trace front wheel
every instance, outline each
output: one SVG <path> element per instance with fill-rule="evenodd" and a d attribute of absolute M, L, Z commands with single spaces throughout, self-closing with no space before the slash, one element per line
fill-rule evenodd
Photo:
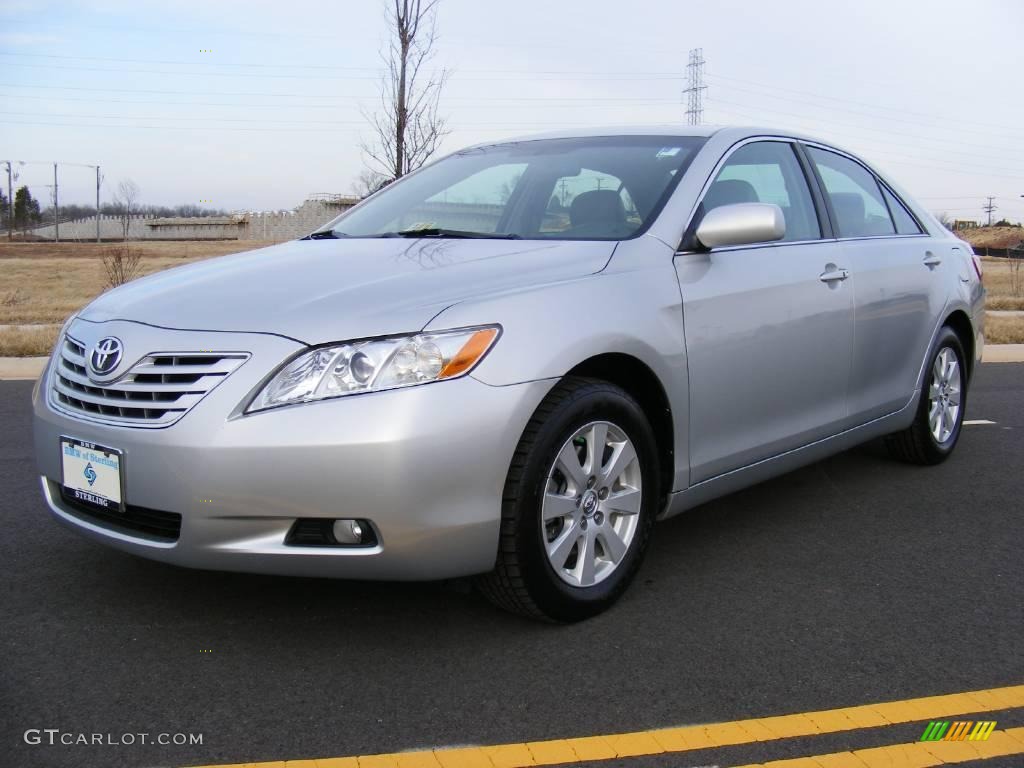
<path fill-rule="evenodd" d="M 941 331 L 933 352 L 915 418 L 911 426 L 901 432 L 888 436 L 886 443 L 891 453 L 898 458 L 912 463 L 932 465 L 942 462 L 951 454 L 958 440 L 963 422 L 967 392 L 967 377 L 963 348 L 957 335 L 946 326 Z"/>
<path fill-rule="evenodd" d="M 650 426 L 639 404 L 622 389 L 602 381 L 571 377 L 556 386 L 537 410 L 523 434 L 512 461 L 504 490 L 499 554 L 495 570 L 480 580 L 481 591 L 499 606 L 518 613 L 554 621 L 579 621 L 605 610 L 623 593 L 639 567 L 647 544 L 660 494 L 656 443 Z"/>

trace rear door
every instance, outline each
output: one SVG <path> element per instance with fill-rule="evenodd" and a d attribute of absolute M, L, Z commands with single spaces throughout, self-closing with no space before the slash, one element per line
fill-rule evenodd
<path fill-rule="evenodd" d="M 941 250 L 898 198 L 864 165 L 849 156 L 822 147 L 808 146 L 806 150 L 820 178 L 835 229 L 854 279 L 855 311 L 855 338 L 849 390 L 851 421 L 857 425 L 905 407 L 916 387 L 918 374 L 937 320 L 945 304 L 945 270 L 957 268 L 947 247 Z"/>
<path fill-rule="evenodd" d="M 730 203 L 762 202 L 779 204 L 787 221 L 784 241 L 720 248 L 707 253 L 680 253 L 674 258 L 682 295 L 690 390 L 691 482 L 699 482 L 800 446 L 839 431 L 847 417 L 846 395 L 853 341 L 853 282 L 844 271 L 839 246 L 828 238 L 828 222 L 815 202 L 805 166 L 791 141 L 760 138 L 732 148 L 704 193 L 691 226 L 709 209 Z"/>

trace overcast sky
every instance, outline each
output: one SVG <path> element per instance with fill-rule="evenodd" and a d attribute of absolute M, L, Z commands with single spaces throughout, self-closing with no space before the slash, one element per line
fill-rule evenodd
<path fill-rule="evenodd" d="M 575 126 L 685 122 L 682 92 L 689 49 L 702 46 L 706 63 L 705 122 L 791 127 L 839 144 L 873 162 L 935 211 L 980 220 L 984 195 L 996 196 L 997 214 L 1024 220 L 1024 7 L 1022 0 L 860 0 L 850 3 L 803 0 L 690 2 L 642 0 L 440 0 L 437 64 L 453 71 L 441 105 L 453 129 L 443 149 L 535 131 Z M 119 180 L 131 177 L 142 189 L 143 202 L 159 204 L 211 201 L 213 207 L 235 210 L 293 208 L 310 192 L 351 192 L 362 165 L 360 138 L 370 138 L 361 110 L 375 107 L 385 23 L 378 0 L 324 2 L 237 0 L 27 2 L 0 0 L 0 159 L 100 163 L 105 177 L 104 200 Z M 68 166 L 61 169 L 61 200 L 90 203 L 95 193 L 90 169 Z M 49 201 L 52 166 L 30 164 L 14 167 L 40 200 Z"/>

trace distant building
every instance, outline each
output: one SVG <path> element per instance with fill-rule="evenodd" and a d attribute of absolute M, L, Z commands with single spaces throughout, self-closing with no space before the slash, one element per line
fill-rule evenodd
<path fill-rule="evenodd" d="M 235 212 L 227 216 L 193 217 L 159 217 L 152 215 L 132 216 L 128 228 L 128 240 L 253 240 L 284 241 L 299 238 L 314 231 L 359 202 L 359 197 L 325 193 L 311 194 L 300 206 L 292 210 Z M 60 222 L 60 240 L 65 241 L 90 241 L 96 238 L 96 216 Z M 100 238 L 109 241 L 121 240 L 124 236 L 124 222 L 119 215 L 100 215 Z M 53 224 L 28 230 L 32 239 L 52 240 L 56 237 Z"/>
<path fill-rule="evenodd" d="M 962 220 L 958 219 L 953 221 L 952 226 L 952 231 L 959 231 L 977 228 L 980 226 L 979 222 L 972 220 Z"/>

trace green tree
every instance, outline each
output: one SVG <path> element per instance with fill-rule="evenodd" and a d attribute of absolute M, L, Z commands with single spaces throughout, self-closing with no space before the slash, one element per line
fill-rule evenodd
<path fill-rule="evenodd" d="M 9 206 L 9 202 L 1 189 L 0 192 L 0 227 L 7 228 L 8 224 Z"/>
<path fill-rule="evenodd" d="M 15 228 L 26 230 L 41 221 L 41 214 L 39 202 L 33 198 L 27 186 L 22 186 L 15 192 L 14 205 L 14 220 Z"/>

